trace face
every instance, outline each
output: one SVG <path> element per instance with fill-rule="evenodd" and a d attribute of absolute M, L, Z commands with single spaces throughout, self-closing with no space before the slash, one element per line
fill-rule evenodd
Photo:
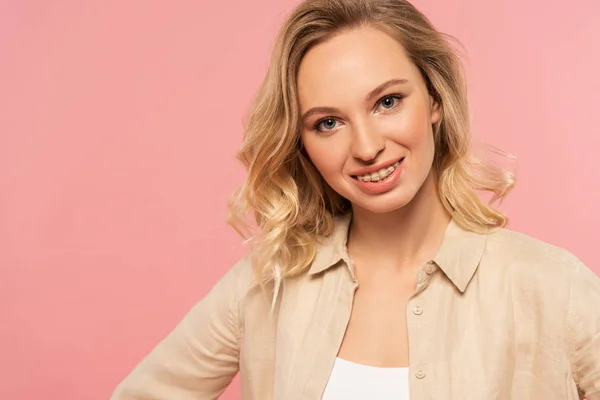
<path fill-rule="evenodd" d="M 396 210 L 407 205 L 432 177 L 431 173 L 434 156 L 433 124 L 440 119 L 439 108 L 431 98 L 418 68 L 409 60 L 400 44 L 382 31 L 372 28 L 362 28 L 342 33 L 310 49 L 301 62 L 298 74 L 298 96 L 302 118 L 302 141 L 308 155 L 327 183 L 338 193 L 350 201 L 353 206 L 380 213 Z"/>

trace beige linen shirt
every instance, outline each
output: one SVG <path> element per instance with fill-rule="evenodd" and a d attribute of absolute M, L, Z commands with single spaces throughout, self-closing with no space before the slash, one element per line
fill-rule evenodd
<path fill-rule="evenodd" d="M 600 400 L 600 279 L 569 252 L 507 229 L 497 229 L 488 234 L 478 234 L 463 230 L 453 220 L 447 228 L 442 246 L 435 258 L 420 268 L 417 287 L 406 308 L 409 342 L 410 398 L 414 400 L 437 399 L 477 400 L 506 399 L 531 399 L 556 400 L 577 399 Z M 243 400 L 314 400 L 321 399 L 348 323 L 357 284 L 346 248 L 347 233 L 351 216 L 338 218 L 334 234 L 320 246 L 309 271 L 304 276 L 284 281 L 274 312 L 270 313 L 269 300 L 255 284 L 248 256 L 236 264 L 189 313 L 179 325 L 145 358 L 117 388 L 112 398 L 116 400 L 150 399 L 179 400 L 217 398 L 240 370 Z"/>

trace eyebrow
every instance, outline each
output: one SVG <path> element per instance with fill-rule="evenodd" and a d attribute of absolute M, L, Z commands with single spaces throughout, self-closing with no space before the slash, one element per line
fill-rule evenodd
<path fill-rule="evenodd" d="M 405 84 L 409 81 L 406 79 L 391 79 L 379 85 L 368 94 L 365 99 L 365 102 L 370 102 L 384 91 L 390 87 L 401 84 Z M 315 114 L 329 114 L 338 113 L 340 109 L 333 107 L 313 107 L 305 112 L 300 119 L 305 120 Z"/>

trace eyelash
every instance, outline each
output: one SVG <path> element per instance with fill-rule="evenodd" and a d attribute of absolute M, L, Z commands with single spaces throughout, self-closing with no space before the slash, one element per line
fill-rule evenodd
<path fill-rule="evenodd" d="M 387 111 L 392 110 L 396 108 L 399 102 L 403 100 L 405 96 L 400 94 L 390 94 L 392 95 L 387 95 L 378 100 L 376 104 L 379 106 L 385 100 L 390 98 L 398 101 L 392 108 L 384 109 Z M 318 120 L 313 126 L 313 130 L 319 133 L 328 133 L 336 129 L 327 130 L 323 130 L 319 128 L 322 123 L 326 121 L 331 120 L 337 121 L 337 119 L 332 117 L 326 117 Z"/>

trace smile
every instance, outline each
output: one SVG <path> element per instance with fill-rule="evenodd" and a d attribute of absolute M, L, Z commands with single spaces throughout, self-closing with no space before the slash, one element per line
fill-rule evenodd
<path fill-rule="evenodd" d="M 352 176 L 356 179 L 362 182 L 378 182 L 383 180 L 393 173 L 398 167 L 403 160 L 403 158 L 387 168 L 383 168 L 377 171 L 368 174 Z"/>

